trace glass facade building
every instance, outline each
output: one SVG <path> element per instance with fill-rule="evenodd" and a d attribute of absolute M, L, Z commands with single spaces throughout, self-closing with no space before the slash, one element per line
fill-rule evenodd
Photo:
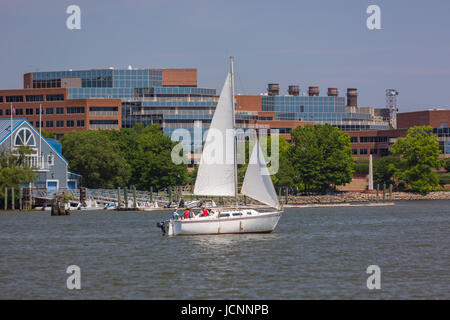
<path fill-rule="evenodd" d="M 276 120 L 313 122 L 322 124 L 327 123 L 335 125 L 344 131 L 389 129 L 389 124 L 381 119 L 376 121 L 372 112 L 373 108 L 351 108 L 346 106 L 346 98 L 338 96 L 261 96 L 261 108 L 263 112 L 274 112 L 276 116 Z"/>

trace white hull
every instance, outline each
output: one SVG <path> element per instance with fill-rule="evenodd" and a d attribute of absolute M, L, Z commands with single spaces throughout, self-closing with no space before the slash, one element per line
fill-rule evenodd
<path fill-rule="evenodd" d="M 281 216 L 282 212 L 278 211 L 268 212 L 259 212 L 255 210 L 241 210 L 237 211 L 229 211 L 221 213 L 220 218 L 217 211 L 212 216 L 206 217 L 201 217 L 197 216 L 191 219 L 177 220 L 170 220 L 169 223 L 167 232 L 169 236 L 186 235 L 207 235 L 230 234 L 261 233 L 269 233 L 274 230 Z"/>

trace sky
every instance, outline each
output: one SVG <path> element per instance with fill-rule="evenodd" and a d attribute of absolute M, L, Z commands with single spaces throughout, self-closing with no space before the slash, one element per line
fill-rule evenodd
<path fill-rule="evenodd" d="M 309 86 L 319 86 L 324 96 L 328 87 L 338 87 L 341 96 L 345 94 L 347 88 L 359 88 L 358 103 L 364 107 L 385 107 L 385 89 L 392 88 L 399 90 L 398 104 L 401 112 L 450 106 L 450 1 L 446 0 L 317 0 L 313 1 L 219 0 L 131 0 L 124 1 L 100 0 L 35 0 L 0 0 L 0 89 L 23 88 L 23 73 L 37 71 L 52 71 L 115 67 L 124 69 L 129 65 L 138 68 L 198 68 L 198 87 L 221 89 L 229 66 L 228 56 L 235 56 L 236 92 L 243 94 L 259 94 L 266 91 L 268 83 L 279 83 L 282 95 L 286 93 L 288 85 L 297 84 L 304 93 Z M 81 12 L 81 30 L 69 30 L 66 25 L 68 5 L 79 5 Z M 381 10 L 381 30 L 369 30 L 365 24 L 370 15 L 366 11 L 369 5 L 378 5 Z"/>

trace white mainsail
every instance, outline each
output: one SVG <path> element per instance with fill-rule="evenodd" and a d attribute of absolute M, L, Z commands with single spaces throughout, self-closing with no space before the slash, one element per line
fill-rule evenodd
<path fill-rule="evenodd" d="M 241 193 L 274 208 L 280 209 L 280 205 L 269 173 L 267 168 L 265 159 L 258 141 L 256 141 L 251 155 L 241 191 Z"/>
<path fill-rule="evenodd" d="M 232 83 L 231 74 L 229 73 L 224 84 L 206 139 L 196 179 L 194 191 L 194 195 L 213 196 L 235 196 L 236 191 L 235 176 L 235 167 L 234 160 L 235 156 L 234 141 L 234 99 L 232 91 Z"/>

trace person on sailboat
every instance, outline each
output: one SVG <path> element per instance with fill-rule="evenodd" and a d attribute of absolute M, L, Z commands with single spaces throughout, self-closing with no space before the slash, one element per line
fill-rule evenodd
<path fill-rule="evenodd" d="M 172 214 L 172 218 L 173 220 L 177 220 L 181 217 L 178 213 L 176 209 Z"/>
<path fill-rule="evenodd" d="M 186 208 L 184 212 L 184 219 L 194 218 L 193 217 L 194 215 L 190 208 Z"/>
<path fill-rule="evenodd" d="M 209 216 L 209 213 L 207 209 L 205 208 L 202 209 L 203 215 L 205 217 Z"/>

